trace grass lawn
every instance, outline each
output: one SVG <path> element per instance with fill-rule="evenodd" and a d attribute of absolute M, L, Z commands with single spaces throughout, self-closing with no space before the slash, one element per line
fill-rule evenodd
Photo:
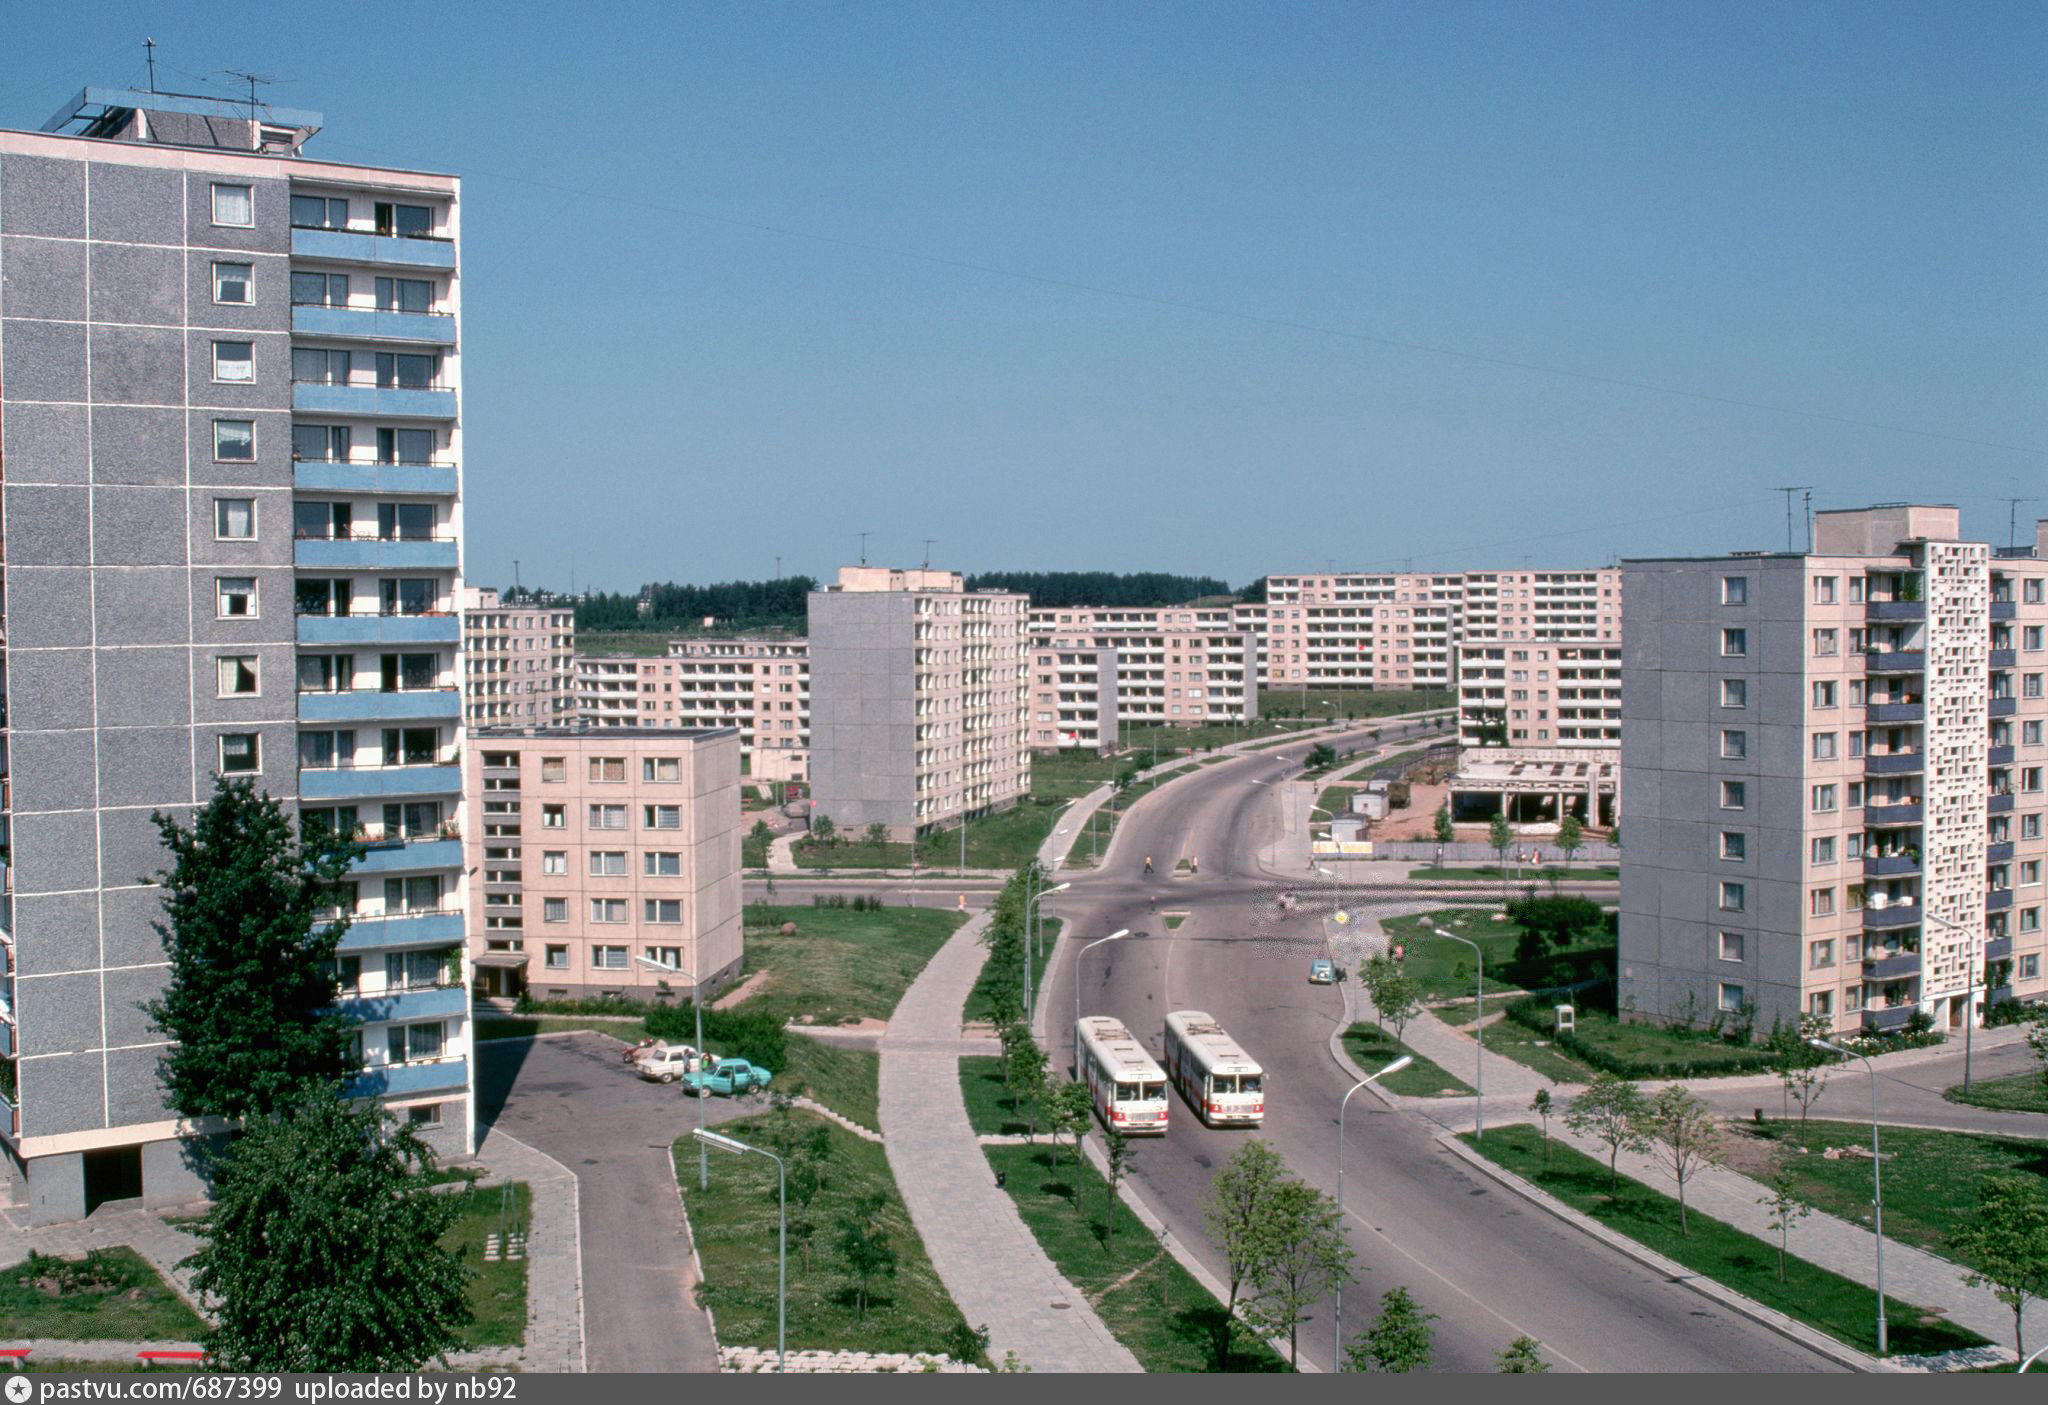
<path fill-rule="evenodd" d="M 1485 1043 L 1488 1054 L 1499 1054 L 1527 1066 L 1555 1083 L 1568 1084 L 1589 1083 L 1596 1075 L 1596 1071 L 1570 1056 L 1549 1039 L 1511 1020 L 1503 1018 L 1491 1021 L 1485 1028 Z M 1466 1022 L 1470 1022 L 1470 1004 L 1465 1007 Z"/>
<path fill-rule="evenodd" d="M 1015 869 L 1031 862 L 1063 809 L 1057 804 L 1027 799 L 1003 811 L 973 817 L 967 821 L 966 866 L 971 869 Z M 793 856 L 800 869 L 910 868 L 913 851 L 908 842 L 889 842 L 875 846 L 855 837 L 828 847 L 801 840 L 793 846 Z M 960 834 L 957 826 L 927 834 L 920 840 L 916 852 L 921 869 L 935 874 L 957 869 L 961 861 Z"/>
<path fill-rule="evenodd" d="M 799 868 L 816 869 L 909 868 L 913 849 L 907 842 L 890 842 L 874 845 L 861 841 L 824 845 L 800 838 L 792 847 L 793 858 Z M 929 867 L 931 855 L 927 853 L 924 860 Z"/>
<path fill-rule="evenodd" d="M 1106 1182 L 1083 1157 L 1079 1166 L 1080 1201 L 1078 1211 L 1072 1193 L 1075 1164 L 1071 1149 L 1056 1158 L 1051 1147 L 1016 1145 L 985 1148 L 993 1168 L 1006 1174 L 1006 1188 L 1037 1240 L 1064 1277 L 1084 1294 L 1114 1335 L 1148 1372 L 1201 1372 L 1215 1369 L 1215 1342 L 1225 1314 L 1221 1305 L 1184 1270 L 1121 1201 L 1109 1198 Z M 1285 1360 L 1241 1328 L 1236 1332 L 1229 1368 L 1234 1371 L 1285 1370 Z M 1130 1165 L 1143 1165 L 1147 1149 L 1141 1140 L 1132 1141 Z M 1105 1207 L 1113 1205 L 1114 1231 L 1104 1244 Z"/>
<path fill-rule="evenodd" d="M 1023 1113 L 1013 1111 L 1010 1096 L 1003 1083 L 1000 1058 L 992 1056 L 969 1056 L 959 1059 L 959 1080 L 970 1124 L 976 1134 L 1023 1134 L 1034 1129 L 1028 1120 L 1028 1109 Z M 1043 1133 L 1047 1129 L 1043 1116 L 1037 1119 L 1036 1130 Z"/>
<path fill-rule="evenodd" d="M 465 1291 L 475 1319 L 460 1332 L 463 1349 L 523 1345 L 527 1312 L 527 1259 L 484 1261 L 485 1237 L 499 1232 L 505 1223 L 503 1185 L 454 1192 L 461 1214 L 442 1243 L 457 1253 L 472 1274 Z M 515 1199 L 509 1223 L 515 1231 L 531 1224 L 531 1190 L 525 1183 L 510 1183 Z"/>
<path fill-rule="evenodd" d="M 1890 1126 L 1883 1128 L 1885 1229 L 1887 1236 L 1965 1263 L 1952 1249 L 1949 1241 L 1975 1206 L 1977 1185 L 1987 1176 L 2019 1172 L 2048 1177 L 2048 1142 Z M 1870 1225 L 1871 1163 L 1861 1158 L 1826 1159 L 1822 1153 L 1829 1146 L 1869 1148 L 1869 1124 L 1810 1120 L 1803 1134 L 1795 1118 L 1758 1125 L 1740 1123 L 1743 1132 L 1777 1144 L 1777 1164 L 1791 1167 L 1801 1191 L 1817 1208 L 1854 1223 Z"/>
<path fill-rule="evenodd" d="M 890 1173 L 883 1149 L 801 1109 L 787 1114 L 789 1128 L 798 1138 L 823 1125 L 831 1143 L 822 1186 L 808 1212 L 814 1228 L 807 1259 L 794 1233 L 788 1251 L 788 1348 L 940 1353 L 966 1324 L 932 1266 Z M 673 1152 L 706 1282 L 706 1299 L 714 1313 L 721 1343 L 772 1349 L 777 1343 L 777 1167 L 764 1156 L 715 1156 L 709 1189 L 697 1190 L 695 1144 L 687 1136 L 675 1142 Z M 857 1312 L 850 1276 L 836 1244 L 842 1219 L 870 1193 L 885 1197 L 879 1220 L 896 1257 L 896 1272 L 872 1282 L 864 1319 Z M 754 1145 L 773 1147 L 778 1114 L 764 1114 L 723 1124 L 719 1130 Z"/>
<path fill-rule="evenodd" d="M 621 1017 L 549 1015 L 508 1016 L 481 1015 L 474 1019 L 473 1036 L 478 1041 L 534 1036 L 538 1034 L 582 1030 L 597 1031 L 630 1041 L 643 1036 L 641 1016 Z"/>
<path fill-rule="evenodd" d="M 0 1322 L 10 1337 L 100 1341 L 198 1341 L 206 1325 L 149 1263 L 127 1247 L 98 1249 L 80 1261 L 36 1255 L 0 1270 Z M 38 1281 L 55 1282 L 54 1293 L 37 1286 Z"/>
<path fill-rule="evenodd" d="M 1944 1096 L 1951 1101 L 1997 1110 L 2036 1112 L 2048 1112 L 2048 1079 L 2037 1071 L 1974 1081 L 1968 1094 L 1963 1093 L 1960 1083 L 1945 1090 Z"/>
<path fill-rule="evenodd" d="M 872 1131 L 879 1129 L 878 1102 L 879 1055 L 875 1050 L 850 1048 L 794 1034 L 788 1040 L 787 1068 L 776 1072 L 774 1089 L 792 1094 L 801 1093 Z"/>
<path fill-rule="evenodd" d="M 1549 865 L 1541 868 L 1525 867 L 1518 872 L 1512 868 L 1506 871 L 1511 884 L 1518 878 L 1547 881 L 1553 877 L 1568 881 L 1618 881 L 1619 869 L 1612 866 L 1574 866 Z M 1481 881 L 1499 882 L 1503 871 L 1496 867 L 1447 867 L 1442 868 L 1426 867 L 1412 869 L 1408 876 L 1411 881 L 1470 882 Z"/>
<path fill-rule="evenodd" d="M 1071 750 L 1055 752 L 1034 752 L 1032 759 L 1032 795 L 1037 798 L 1057 800 L 1082 796 L 1113 779 L 1114 775 L 1128 763 L 1113 756 L 1101 756 L 1092 751 Z"/>
<path fill-rule="evenodd" d="M 1462 1138 L 1477 1151 L 1603 1224 L 1713 1280 L 1864 1351 L 1876 1351 L 1872 1289 L 1796 1258 L 1788 1259 L 1788 1281 L 1778 1281 L 1776 1246 L 1697 1212 L 1690 1214 L 1691 1235 L 1681 1237 L 1677 1201 L 1624 1175 L 1617 1194 L 1610 1196 L 1606 1165 L 1554 1140 L 1546 1170 L 1539 1130 L 1524 1124 L 1494 1129 L 1481 1143 Z M 1915 1305 L 1888 1298 L 1889 1346 L 1895 1354 L 1928 1354 L 1985 1344 L 1983 1339 Z M 1795 1228 L 1790 1241 L 1797 1252 L 1800 1231 Z"/>
<path fill-rule="evenodd" d="M 767 868 L 769 861 L 769 849 L 772 843 L 772 836 L 758 838 L 749 832 L 742 835 L 742 866 L 746 868 Z"/>
<path fill-rule="evenodd" d="M 1674 1030 L 1643 1023 L 1624 1023 L 1611 1014 L 1581 1005 L 1576 1012 L 1574 1037 L 1591 1047 L 1623 1061 L 1631 1070 L 1627 1076 L 1641 1078 L 1680 1077 L 1694 1078 L 1730 1076 L 1768 1072 L 1770 1058 L 1761 1045 L 1718 1038 L 1704 1030 Z"/>
<path fill-rule="evenodd" d="M 1163 926 L 1168 930 L 1177 930 L 1187 919 L 1188 913 L 1167 913 L 1162 915 Z"/>
<path fill-rule="evenodd" d="M 1474 988 L 1474 963 L 1469 947 L 1430 934 L 1434 925 L 1477 942 L 1483 952 L 1487 993 L 1518 993 L 1551 985 L 1551 967 L 1560 960 L 1569 964 L 1573 979 L 1581 978 L 1595 961 L 1604 959 L 1611 971 L 1615 952 L 1614 940 L 1604 929 L 1583 934 L 1576 945 L 1554 952 L 1548 960 L 1532 967 L 1516 960 L 1516 947 L 1522 928 L 1512 920 L 1493 922 L 1491 908 L 1466 908 L 1384 919 L 1381 924 L 1391 941 L 1405 947 L 1404 967 L 1420 983 L 1426 1000 L 1470 997 Z"/>
<path fill-rule="evenodd" d="M 771 976 L 763 988 L 738 1006 L 739 1011 L 767 1013 L 784 1022 L 803 1016 L 824 1024 L 888 1018 L 906 988 L 967 915 L 953 910 L 894 907 L 862 912 L 850 908 L 764 907 L 758 904 L 746 908 L 746 963 L 749 971 L 767 970 Z M 783 923 L 795 923 L 796 934 L 784 937 L 778 930 Z"/>
<path fill-rule="evenodd" d="M 1474 1092 L 1471 1086 L 1397 1040 L 1390 1031 L 1381 1031 L 1373 1025 L 1359 1023 L 1347 1030 L 1344 1036 L 1346 1051 L 1368 1074 L 1406 1053 L 1415 1059 L 1409 1067 L 1379 1081 L 1379 1085 L 1396 1094 L 1416 1097 L 1470 1095 Z"/>
<path fill-rule="evenodd" d="M 1376 691 L 1352 689 L 1260 689 L 1258 694 L 1260 718 L 1299 718 L 1305 714 L 1312 720 L 1349 717 L 1366 718 L 1449 707 L 1455 704 L 1455 695 L 1448 690 L 1398 690 Z"/>

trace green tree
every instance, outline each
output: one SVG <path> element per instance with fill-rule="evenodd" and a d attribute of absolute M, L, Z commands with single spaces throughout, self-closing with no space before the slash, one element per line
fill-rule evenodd
<path fill-rule="evenodd" d="M 222 1369 L 240 1372 L 414 1371 L 458 1345 L 458 1330 L 470 1320 L 461 1261 L 439 1244 L 459 1212 L 455 1198 L 434 1194 L 426 1179 L 434 1160 L 429 1147 L 374 1105 L 352 1106 L 331 1092 L 317 1092 L 273 1116 L 249 1118 L 241 1135 L 215 1165 L 215 1203 L 201 1230 L 203 1244 L 191 1260 L 194 1286 L 218 1307 L 203 1344 Z"/>
<path fill-rule="evenodd" d="M 1104 1244 L 1105 1256 L 1109 1255 L 1113 1247 L 1114 1213 L 1118 1188 L 1126 1171 L 1131 1150 L 1128 1136 L 1115 1127 L 1105 1128 L 1104 1141 L 1105 1163 L 1107 1168 L 1105 1206 Z"/>
<path fill-rule="evenodd" d="M 1539 1355 L 1541 1343 L 1525 1334 L 1515 1339 L 1496 1356 L 1496 1372 L 1501 1373 L 1548 1373 L 1551 1368 Z"/>
<path fill-rule="evenodd" d="M 1070 1189 L 1075 1208 L 1079 1210 L 1078 1177 L 1081 1138 L 1085 1135 L 1093 1110 L 1092 1099 L 1085 1083 L 1071 1080 L 1061 1083 L 1049 1096 L 1047 1111 L 1049 1126 L 1054 1138 L 1055 1162 L 1058 1158 L 1060 1141 L 1064 1137 L 1070 1141 L 1073 1160 Z"/>
<path fill-rule="evenodd" d="M 1307 753 L 1304 763 L 1306 771 L 1314 771 L 1334 766 L 1338 759 L 1334 748 L 1325 743 L 1318 743 Z"/>
<path fill-rule="evenodd" d="M 757 819 L 749 833 L 751 839 L 765 850 L 773 841 L 775 835 L 765 819 Z"/>
<path fill-rule="evenodd" d="M 1427 1370 L 1433 1355 L 1433 1332 L 1429 1325 L 1437 1316 L 1422 1310 L 1405 1288 L 1395 1287 L 1382 1296 L 1380 1315 L 1371 1328 L 1351 1343 L 1346 1349 L 1345 1370 L 1357 1372 L 1406 1373 Z"/>
<path fill-rule="evenodd" d="M 1447 800 L 1435 814 L 1433 824 L 1434 836 L 1438 844 L 1447 845 L 1453 842 L 1455 833 L 1449 804 Z"/>
<path fill-rule="evenodd" d="M 168 1102 L 186 1117 L 217 1116 L 233 1119 L 268 1116 L 321 1088 L 336 1089 L 356 1065 L 351 1049 L 356 1024 L 336 1010 L 335 952 L 348 918 L 335 914 L 342 901 L 344 876 L 361 848 L 319 825 L 297 834 L 282 805 L 245 782 L 221 779 L 187 830 L 172 817 L 152 815 L 172 862 L 158 874 L 166 917 L 156 928 L 164 940 L 170 967 L 165 990 L 145 1007 L 156 1028 L 172 1042 L 160 1062 Z"/>
<path fill-rule="evenodd" d="M 1351 1281 L 1353 1253 L 1343 1232 L 1340 1211 L 1332 1198 L 1300 1180 L 1283 1179 L 1268 1196 L 1262 1253 L 1254 1277 L 1256 1295 L 1246 1307 L 1247 1316 L 1263 1333 L 1288 1336 L 1290 1362 L 1298 1369 L 1298 1329 L 1318 1302 L 1342 1282 Z"/>
<path fill-rule="evenodd" d="M 880 1192 L 873 1192 L 861 1197 L 839 1221 L 837 1247 L 853 1283 L 857 1322 L 864 1321 L 877 1279 L 894 1278 L 897 1268 L 897 1257 L 880 1217 L 888 1199 Z"/>
<path fill-rule="evenodd" d="M 1769 1181 L 1767 1193 L 1755 1201 L 1770 1213 L 1769 1228 L 1780 1235 L 1778 1270 L 1781 1283 L 1786 1282 L 1790 1232 L 1797 1222 L 1812 1213 L 1813 1207 L 1799 1192 L 1797 1178 L 1789 1166 L 1780 1166 Z"/>
<path fill-rule="evenodd" d="M 1011 1055 L 1010 1076 L 1014 1107 L 1021 1107 L 1027 1120 L 1027 1131 L 1035 1136 L 1036 1122 L 1047 1091 L 1048 1075 L 1048 1060 L 1044 1050 L 1033 1040 L 1028 1040 Z"/>
<path fill-rule="evenodd" d="M 1835 1056 L 1809 1043 L 1812 1038 L 1831 1038 L 1833 1031 L 1826 1016 L 1801 1015 L 1794 1026 L 1774 1029 L 1771 1044 L 1773 1055 L 1772 1069 L 1779 1075 L 1786 1096 L 1799 1104 L 1801 1132 L 1805 1130 L 1810 1108 L 1825 1089 L 1835 1061 Z"/>
<path fill-rule="evenodd" d="M 1963 1277 L 1970 1285 L 1987 1287 L 2014 1313 L 2015 1347 L 2022 1360 L 2026 1354 L 2023 1332 L 2024 1311 L 2029 1301 L 2048 1298 L 2048 1198 L 2037 1175 L 1999 1175 L 1985 1178 L 1979 1190 L 1978 1201 L 1962 1228 L 1950 1237 L 1954 1255 L 1974 1265 Z"/>
<path fill-rule="evenodd" d="M 837 826 L 830 816 L 825 814 L 814 814 L 810 824 L 810 836 L 817 844 L 829 848 L 836 842 L 838 835 Z"/>
<path fill-rule="evenodd" d="M 1285 1177 L 1284 1164 L 1278 1153 L 1265 1141 L 1246 1141 L 1212 1177 L 1204 1204 L 1204 1214 L 1210 1237 L 1224 1258 L 1227 1300 L 1216 1338 L 1216 1370 L 1228 1371 L 1230 1342 L 1242 1295 L 1252 1286 L 1266 1251 L 1266 1235 L 1273 1192 Z"/>
<path fill-rule="evenodd" d="M 1686 1187 L 1702 1171 L 1723 1163 L 1725 1155 L 1721 1122 L 1704 1102 L 1679 1083 L 1662 1088 L 1641 1114 L 1643 1133 L 1677 1187 L 1682 1236 L 1690 1237 Z"/>
<path fill-rule="evenodd" d="M 1548 1088 L 1539 1088 L 1534 1095 L 1529 1110 L 1539 1117 L 1541 1123 L 1544 1159 L 1546 1167 L 1550 1164 L 1550 1154 L 1551 1146 L 1548 1132 L 1549 1122 L 1554 1110 L 1554 1101 Z"/>
<path fill-rule="evenodd" d="M 999 1049 L 998 1061 L 1006 1089 L 1010 1093 L 1013 1113 L 1020 1111 L 1015 1076 L 1018 1057 L 1025 1045 L 1036 1046 L 1028 1028 L 1018 1019 L 1001 1026 L 998 1037 Z"/>
<path fill-rule="evenodd" d="M 1567 1105 L 1565 1117 L 1567 1128 L 1608 1145 L 1610 1156 L 1610 1193 L 1618 1190 L 1618 1157 L 1622 1150 L 1637 1151 L 1647 1150 L 1647 1135 L 1641 1122 L 1649 1104 L 1635 1083 L 1612 1074 L 1601 1072 Z"/>
<path fill-rule="evenodd" d="M 886 824 L 876 821 L 866 826 L 863 837 L 865 844 L 875 852 L 878 863 L 888 841 L 888 832 Z"/>
<path fill-rule="evenodd" d="M 1389 963 L 1389 968 L 1383 975 L 1373 996 L 1376 1010 L 1393 1024 L 1397 1041 L 1403 1038 L 1406 1024 L 1421 1010 L 1423 1002 L 1420 983 L 1410 972 L 1397 964 Z"/>
<path fill-rule="evenodd" d="M 1571 866 L 1577 853 L 1584 845 L 1583 823 L 1574 815 L 1567 814 L 1560 823 L 1559 830 L 1554 846 L 1564 855 L 1567 868 Z"/>
<path fill-rule="evenodd" d="M 1377 1029 L 1384 1031 L 1385 1019 L 1382 993 L 1384 985 L 1397 974 L 1395 965 L 1386 955 L 1376 955 L 1369 958 L 1359 972 L 1361 985 L 1374 1011 Z"/>
<path fill-rule="evenodd" d="M 1504 905 L 1507 899 L 1508 884 L 1507 875 L 1507 855 L 1514 842 L 1514 833 L 1504 813 L 1496 813 L 1489 822 L 1489 844 L 1494 849 L 1501 878 Z"/>
<path fill-rule="evenodd" d="M 2041 1074 L 2044 1084 L 2048 1084 L 2048 1018 L 2036 1018 L 2025 1037 L 2029 1050 L 2041 1065 Z"/>

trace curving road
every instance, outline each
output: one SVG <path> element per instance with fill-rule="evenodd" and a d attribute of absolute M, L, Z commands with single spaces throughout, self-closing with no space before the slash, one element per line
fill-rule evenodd
<path fill-rule="evenodd" d="M 1174 1008 L 1202 1008 L 1217 1016 L 1268 1070 L 1271 1093 L 1263 1132 L 1301 1177 L 1334 1192 L 1338 1104 L 1352 1081 L 1329 1053 L 1328 1038 L 1343 1015 L 1338 990 L 1305 983 L 1307 962 L 1322 950 L 1322 915 L 1313 909 L 1283 915 L 1274 899 L 1291 881 L 1262 871 L 1255 854 L 1281 835 L 1270 783 L 1291 774 L 1309 743 L 1215 763 L 1153 794 L 1124 818 L 1108 867 L 1075 872 L 1057 911 L 1084 940 L 1127 926 L 1141 935 L 1099 949 L 1087 958 L 1081 988 L 1083 1012 L 1117 1015 L 1157 1053 L 1164 1016 Z M 1592 1240 L 1467 1169 L 1439 1146 L 1432 1123 L 1390 1110 L 1367 1091 L 1353 1098 L 1347 1121 L 1346 1212 L 1360 1272 L 1345 1301 L 1347 1336 L 1369 1325 L 1383 1291 L 1405 1285 L 1436 1316 L 1437 1368 L 1486 1372 L 1498 1351 L 1520 1333 L 1536 1337 L 1559 1368 L 1595 1371 L 1801 1371 L 1838 1369 L 1832 1362 Z M 1208 1131 L 1176 1100 L 1169 1137 L 1134 1144 L 1133 1184 L 1172 1232 L 1217 1270 L 1200 1209 L 1209 1177 L 1248 1133 Z M 1068 957 L 1047 983 L 1050 1046 L 1063 1067 L 1071 1064 L 1075 963 Z M 1302 1332 L 1304 1360 L 1329 1370 L 1335 1357 L 1327 1303 Z M 1149 904 L 1192 911 L 1183 926 L 1168 933 Z M 1200 878 L 1167 877 L 1175 858 L 1191 854 L 1202 861 Z M 1381 727 L 1384 742 L 1417 732 Z M 1148 852 L 1160 872 L 1142 874 Z M 1300 884 L 1305 901 L 1320 894 Z"/>

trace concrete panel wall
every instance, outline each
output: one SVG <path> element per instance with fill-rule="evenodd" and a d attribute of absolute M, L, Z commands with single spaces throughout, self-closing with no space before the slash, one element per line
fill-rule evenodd
<path fill-rule="evenodd" d="M 899 836 L 913 831 L 916 821 L 915 792 L 916 726 L 914 688 L 913 596 L 898 592 L 813 592 L 809 601 L 811 716 L 811 773 L 814 814 L 828 815 L 842 830 L 857 831 L 879 821 Z"/>

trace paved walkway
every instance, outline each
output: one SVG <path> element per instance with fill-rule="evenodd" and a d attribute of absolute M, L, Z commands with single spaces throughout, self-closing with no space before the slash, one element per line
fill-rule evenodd
<path fill-rule="evenodd" d="M 580 1228 L 580 1188 L 576 1177 L 563 1164 L 505 1132 L 491 1131 L 475 1163 L 486 1171 L 484 1186 L 523 1180 L 531 1190 L 527 1246 L 527 1317 L 524 1344 L 512 1357 L 523 1371 L 555 1373 L 586 1371 Z"/>
<path fill-rule="evenodd" d="M 984 962 L 980 939 L 989 919 L 985 913 L 964 924 L 928 964 L 897 1006 L 881 1045 L 879 1113 L 892 1172 L 937 1273 L 971 1325 L 987 1327 L 993 1359 L 1012 1351 L 1035 1371 L 1076 1372 L 1138 1371 L 1138 1362 L 1112 1335 L 1082 1294 L 1061 1276 L 994 1178 L 967 1117 L 957 1072 L 965 1000 Z"/>

